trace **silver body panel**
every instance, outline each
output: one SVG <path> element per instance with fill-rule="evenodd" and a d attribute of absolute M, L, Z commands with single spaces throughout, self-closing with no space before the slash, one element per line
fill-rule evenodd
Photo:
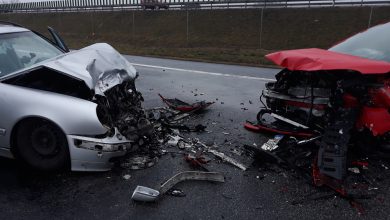
<path fill-rule="evenodd" d="M 108 44 L 95 44 L 77 51 L 73 51 L 39 63 L 30 67 L 10 74 L 0 79 L 0 156 L 12 158 L 11 147 L 11 134 L 15 126 L 20 121 L 26 118 L 35 117 L 47 119 L 57 125 L 65 134 L 68 142 L 71 161 L 71 169 L 74 171 L 106 171 L 111 169 L 112 165 L 110 159 L 124 155 L 129 151 L 131 147 L 118 150 L 114 150 L 109 152 L 96 149 L 87 149 L 81 148 L 75 145 L 75 139 L 84 139 L 93 143 L 102 143 L 106 146 L 118 144 L 125 144 L 129 145 L 130 142 L 123 137 L 117 138 L 121 135 L 115 135 L 109 139 L 105 138 L 100 139 L 91 137 L 107 133 L 107 128 L 102 125 L 97 116 L 96 110 L 97 104 L 91 101 L 51 92 L 3 83 L 2 81 L 30 72 L 32 70 L 47 67 L 57 72 L 84 81 L 87 86 L 98 94 L 108 88 L 101 88 L 103 83 L 99 81 L 104 73 L 111 72 L 121 71 L 122 75 L 114 76 L 110 78 L 111 81 L 103 84 L 113 86 L 123 82 L 123 73 L 126 73 L 126 79 L 135 79 L 136 75 L 136 70 L 130 63 Z M 21 27 L 13 32 L 22 31 L 29 31 Z M 1 27 L 0 34 L 3 33 Z"/>
<path fill-rule="evenodd" d="M 2 25 L 0 28 L 0 34 L 15 33 L 20 32 L 24 32 L 29 31 L 28 29 L 20 27 L 18 27 L 10 25 Z"/>

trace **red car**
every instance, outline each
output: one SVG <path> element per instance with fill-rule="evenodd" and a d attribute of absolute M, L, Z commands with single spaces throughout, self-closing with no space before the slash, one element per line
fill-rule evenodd
<path fill-rule="evenodd" d="M 270 60 L 284 69 L 276 75 L 276 81 L 268 83 L 262 93 L 261 100 L 265 99 L 264 108 L 259 112 L 257 124 L 245 124 L 246 128 L 251 130 L 273 132 L 303 139 L 317 138 L 318 152 L 313 169 L 314 180 L 319 184 L 323 183 L 326 178 L 341 180 L 346 176 L 346 158 L 348 146 L 359 147 L 366 151 L 374 151 L 390 152 L 390 40 L 390 23 L 385 23 L 371 28 L 355 35 L 334 46 L 327 50 L 319 49 L 308 49 L 290 50 L 273 53 L 265 56 Z"/>

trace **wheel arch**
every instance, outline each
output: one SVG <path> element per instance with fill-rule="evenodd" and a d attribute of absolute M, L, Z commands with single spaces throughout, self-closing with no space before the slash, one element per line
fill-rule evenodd
<path fill-rule="evenodd" d="M 52 120 L 48 118 L 42 116 L 36 115 L 30 115 L 32 116 L 27 116 L 20 119 L 16 122 L 11 131 L 10 138 L 10 149 L 12 154 L 17 158 L 19 157 L 18 153 L 15 146 L 16 145 L 17 131 L 20 126 L 27 121 L 32 120 L 42 120 L 47 121 L 56 127 L 66 136 L 64 129 Z M 68 143 L 67 144 L 69 147 Z"/>

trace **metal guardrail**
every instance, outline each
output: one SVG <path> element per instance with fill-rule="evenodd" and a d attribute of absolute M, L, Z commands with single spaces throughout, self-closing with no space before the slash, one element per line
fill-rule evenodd
<path fill-rule="evenodd" d="M 145 9 L 145 5 L 156 5 L 156 9 L 163 8 L 160 6 L 165 5 L 169 9 L 178 9 L 193 10 L 197 9 L 244 8 L 259 8 L 302 7 L 324 7 L 347 6 L 361 6 L 384 5 L 390 5 L 390 0 L 307 0 L 305 1 L 301 0 L 59 0 L 55 1 L 50 1 L 22 3 L 16 3 L 0 4 L 0 13 L 43 12 L 58 12 L 81 11 L 85 11 L 89 10 L 96 11 L 139 10 Z"/>

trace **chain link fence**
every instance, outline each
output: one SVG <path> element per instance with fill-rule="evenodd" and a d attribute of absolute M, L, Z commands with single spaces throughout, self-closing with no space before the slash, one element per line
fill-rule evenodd
<path fill-rule="evenodd" d="M 150 55 L 176 57 L 245 63 L 261 64 L 267 62 L 262 58 L 264 54 L 277 50 L 313 47 L 322 48 L 327 48 L 345 38 L 369 27 L 390 20 L 390 7 L 378 6 L 360 7 L 296 8 L 269 8 L 226 10 L 212 10 L 136 11 L 118 11 L 114 12 L 96 11 L 57 13 L 8 13 L 0 14 L 0 19 L 15 22 L 43 33 L 47 32 L 45 27 L 50 26 L 56 29 L 64 38 L 71 48 L 77 49 L 98 42 L 107 42 L 126 54 Z"/>
<path fill-rule="evenodd" d="M 58 12 L 81 11 L 107 11 L 130 10 L 142 10 L 149 9 L 156 10 L 161 9 L 172 10 L 179 9 L 183 10 L 212 9 L 245 8 L 255 8 L 308 7 L 324 7 L 347 6 L 390 5 L 390 0 L 310 0 L 306 1 L 298 0 L 60 0 L 56 1 L 52 1 L 32 2 L 0 4 L 0 13 L 21 13 Z"/>

